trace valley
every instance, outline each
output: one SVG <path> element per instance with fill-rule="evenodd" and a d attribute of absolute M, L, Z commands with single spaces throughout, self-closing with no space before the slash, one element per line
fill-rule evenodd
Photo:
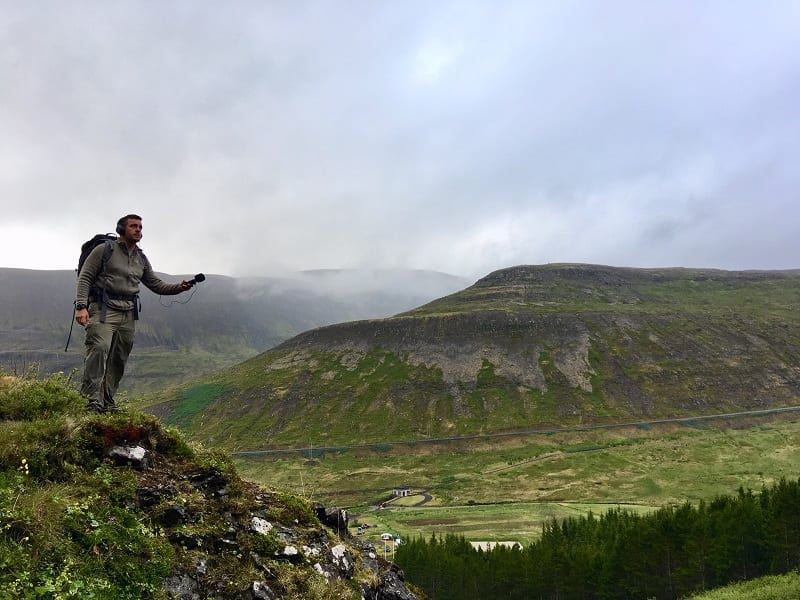
<path fill-rule="evenodd" d="M 557 432 L 445 443 L 377 445 L 333 451 L 310 447 L 304 452 L 260 455 L 245 453 L 235 456 L 237 467 L 244 476 L 262 484 L 349 509 L 352 519 L 374 525 L 365 535 L 378 543 L 380 533 L 388 530 L 405 538 L 455 533 L 473 540 L 514 540 L 525 544 L 537 538 L 545 521 L 592 512 L 596 515 L 616 506 L 646 513 L 662 506 L 708 501 L 718 495 L 732 494 L 740 487 L 757 491 L 782 479 L 797 479 L 800 460 L 800 414 L 792 412 L 678 423 L 664 423 L 588 431 Z M 396 486 L 408 486 L 414 494 L 407 498 L 391 499 Z M 431 497 L 420 506 L 414 506 L 423 501 L 422 491 Z"/>

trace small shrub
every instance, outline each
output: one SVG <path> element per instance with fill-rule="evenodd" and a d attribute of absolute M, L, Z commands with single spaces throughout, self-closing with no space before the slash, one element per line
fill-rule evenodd
<path fill-rule="evenodd" d="M 78 414 L 83 411 L 85 400 L 74 390 L 70 388 L 71 376 L 67 376 L 62 373 L 51 375 L 41 380 L 36 378 L 37 371 L 33 370 L 28 376 L 22 378 L 0 374 L 0 420 L 23 420 L 46 419 L 61 414 Z"/>
<path fill-rule="evenodd" d="M 252 545 L 253 543 L 253 550 L 262 557 L 272 557 L 277 552 L 283 548 L 284 542 L 282 542 L 275 531 L 274 529 L 265 534 L 257 534 L 253 536 Z"/>
<path fill-rule="evenodd" d="M 307 573 L 294 568 L 282 571 L 279 576 L 278 583 L 286 592 L 280 596 L 288 600 L 350 600 L 353 596 L 352 592 L 345 582 L 335 579 L 329 582 L 323 575 L 309 577 Z"/>
<path fill-rule="evenodd" d="M 318 520 L 313 510 L 310 502 L 300 497 L 287 494 L 279 494 L 276 499 L 276 503 L 270 506 L 267 512 L 270 518 L 281 523 L 288 524 L 295 523 L 306 526 L 316 524 L 318 524 Z"/>

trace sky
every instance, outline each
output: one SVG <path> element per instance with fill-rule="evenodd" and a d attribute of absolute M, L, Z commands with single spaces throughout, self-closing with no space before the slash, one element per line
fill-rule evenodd
<path fill-rule="evenodd" d="M 800 269 L 800 1 L 788 1 L 442 0 L 85 1 L 0 2 L 0 267 L 74 270 L 81 243 L 96 233 L 113 231 L 117 218 L 131 212 L 143 216 L 143 247 L 156 271 L 254 276 L 309 269 L 426 269 L 472 278 L 514 265 L 574 262 L 640 267 L 703 267 L 732 269 Z"/>

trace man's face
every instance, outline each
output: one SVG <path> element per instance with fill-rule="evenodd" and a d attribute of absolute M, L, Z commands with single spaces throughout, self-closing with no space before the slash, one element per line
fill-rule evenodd
<path fill-rule="evenodd" d="M 126 224 L 125 231 L 123 236 L 126 241 L 137 243 L 142 239 L 142 221 L 137 219 L 128 219 Z"/>

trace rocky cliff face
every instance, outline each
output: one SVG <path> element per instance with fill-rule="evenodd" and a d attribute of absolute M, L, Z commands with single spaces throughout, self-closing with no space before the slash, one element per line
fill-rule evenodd
<path fill-rule="evenodd" d="M 205 464 L 181 460 L 153 448 L 152 438 L 158 435 L 158 425 L 136 426 L 117 419 L 116 423 L 93 422 L 89 425 L 105 439 L 103 454 L 115 469 L 132 469 L 138 481 L 133 507 L 143 520 L 152 524 L 159 534 L 166 537 L 178 553 L 177 568 L 164 580 L 163 589 L 184 600 L 215 598 L 274 600 L 285 598 L 359 598 L 363 600 L 416 600 L 417 596 L 406 589 L 402 570 L 381 558 L 372 545 L 356 542 L 349 537 L 347 510 L 309 503 L 299 497 L 274 493 L 240 480 L 222 455 Z M 131 446 L 129 439 L 138 440 Z"/>
<path fill-rule="evenodd" d="M 341 364 L 355 364 L 371 349 L 380 348 L 399 355 L 410 363 L 438 368 L 449 389 L 473 390 L 486 363 L 492 364 L 494 375 L 513 385 L 545 393 L 555 384 L 573 390 L 577 400 L 581 393 L 600 393 L 606 402 L 642 416 L 660 410 L 755 408 L 795 401 L 800 393 L 800 322 L 796 308 L 800 303 L 800 276 L 795 272 L 733 272 L 679 269 L 654 270 L 617 268 L 588 265 L 557 265 L 550 267 L 517 267 L 493 273 L 477 282 L 472 288 L 395 318 L 343 324 L 306 332 L 277 347 L 275 351 L 325 350 L 340 356 Z"/>

